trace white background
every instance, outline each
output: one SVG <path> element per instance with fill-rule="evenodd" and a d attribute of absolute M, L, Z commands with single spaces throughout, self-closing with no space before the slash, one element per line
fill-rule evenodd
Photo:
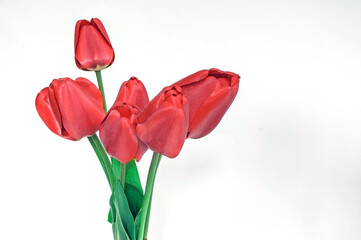
<path fill-rule="evenodd" d="M 142 1 L 138 0 L 64 1 L 37 0 L 33 1 L 0 0 L 1 126 L 0 195 L 0 239 L 8 240 L 19 239 L 55 240 L 72 239 L 112 239 L 111 226 L 107 221 L 109 190 L 100 165 L 87 140 L 76 142 L 65 140 L 51 133 L 42 122 L 35 109 L 35 95 L 55 78 L 66 77 L 85 77 L 95 82 L 95 74 L 77 69 L 74 60 L 73 38 L 75 23 L 80 19 L 100 18 L 105 25 L 116 54 L 114 65 L 102 72 L 108 104 L 112 104 L 121 83 L 135 75 L 144 82 L 152 98 L 164 87 L 198 70 L 215 67 L 241 74 L 241 88 L 233 104 L 216 130 L 203 139 L 187 141 L 180 155 L 175 159 L 163 158 L 156 181 L 148 240 L 224 239 L 261 240 L 266 239 L 289 240 L 357 240 L 361 238 L 361 2 L 342 0 L 267 1 L 187 0 Z M 138 165 L 144 183 L 151 156 L 149 150 Z"/>

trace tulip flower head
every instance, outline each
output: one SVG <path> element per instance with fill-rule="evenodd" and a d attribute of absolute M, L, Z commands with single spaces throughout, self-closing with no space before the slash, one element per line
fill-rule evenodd
<path fill-rule="evenodd" d="M 148 148 L 142 141 L 140 141 L 136 135 L 136 125 L 137 121 L 136 117 L 140 112 L 149 102 L 148 95 L 144 86 L 141 81 L 134 77 L 122 84 L 115 102 L 109 111 L 100 128 L 99 132 L 100 138 L 108 154 L 123 163 L 127 163 L 134 158 L 139 161 Z"/>
<path fill-rule="evenodd" d="M 191 75 L 173 84 L 181 88 L 184 95 L 189 102 L 189 128 L 187 137 L 192 138 L 200 138 L 210 133 L 218 124 L 232 103 L 238 91 L 240 76 L 231 72 L 226 72 L 216 69 L 212 69 L 208 70 L 202 70 Z"/>
<path fill-rule="evenodd" d="M 111 44 L 110 40 L 104 27 L 101 21 L 97 18 L 93 18 L 90 22 L 86 20 L 80 20 L 76 23 L 75 32 L 75 39 L 74 43 L 75 51 L 75 61 L 78 68 L 84 70 L 98 71 L 104 69 L 108 67 L 113 63 L 114 59 L 114 51 Z"/>
<path fill-rule="evenodd" d="M 100 138 L 106 150 L 109 155 L 116 158 L 121 162 L 125 164 L 132 160 L 134 158 L 139 161 L 148 148 L 145 144 L 138 139 L 135 128 L 136 124 L 136 115 L 140 112 L 138 107 L 129 103 L 121 103 L 123 104 L 114 105 L 108 113 L 103 123 L 101 124 L 99 132 Z"/>
<path fill-rule="evenodd" d="M 66 139 L 73 140 L 78 140 L 84 137 L 93 135 L 98 129 L 105 115 L 103 107 L 102 95 L 96 86 L 88 80 L 84 78 L 77 78 L 75 81 L 69 78 L 54 79 L 48 88 L 47 87 L 40 91 L 36 98 L 36 108 L 40 116 L 44 122 L 52 132 Z"/>
<path fill-rule="evenodd" d="M 173 158 L 178 155 L 184 143 L 188 129 L 188 110 L 189 112 L 187 99 L 183 96 L 181 88 L 177 86 L 171 86 L 163 89 L 147 106 L 140 114 L 138 118 L 138 123 L 136 128 L 136 132 L 139 138 L 151 149 L 168 157 Z"/>

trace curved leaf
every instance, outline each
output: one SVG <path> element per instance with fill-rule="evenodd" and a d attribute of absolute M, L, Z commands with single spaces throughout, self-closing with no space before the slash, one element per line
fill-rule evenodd
<path fill-rule="evenodd" d="M 114 202 L 116 213 L 116 225 L 120 225 L 121 222 L 126 232 L 130 238 L 130 239 L 135 240 L 135 234 L 134 219 L 129 207 L 128 203 L 127 198 L 122 188 L 119 180 L 116 180 L 114 186 L 113 200 Z"/>

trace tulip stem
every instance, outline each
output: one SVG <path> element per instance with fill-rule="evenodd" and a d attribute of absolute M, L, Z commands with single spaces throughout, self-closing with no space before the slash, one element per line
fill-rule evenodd
<path fill-rule="evenodd" d="M 115 177 L 112 168 L 112 166 L 103 146 L 98 137 L 96 134 L 92 135 L 93 136 L 88 137 L 88 139 L 94 150 L 102 166 L 106 176 L 111 189 L 113 189 L 113 185 L 115 181 Z"/>
<path fill-rule="evenodd" d="M 120 160 L 119 162 L 116 158 L 112 157 L 111 158 L 113 170 L 114 175 L 116 179 L 120 179 L 121 175 L 120 177 L 120 163 L 121 165 Z"/>
<path fill-rule="evenodd" d="M 99 89 L 102 95 L 103 99 L 103 107 L 105 111 L 106 112 L 107 112 L 107 108 L 105 96 L 103 84 L 102 80 L 101 71 L 95 71 L 97 79 Z"/>
<path fill-rule="evenodd" d="M 145 193 L 143 200 L 141 216 L 140 225 L 139 229 L 138 240 L 144 240 L 146 233 L 146 229 L 148 225 L 150 212 L 150 206 L 152 198 L 155 179 L 155 178 L 157 171 L 162 155 L 158 153 L 154 152 L 148 174 L 147 179 Z"/>
<path fill-rule="evenodd" d="M 113 170 L 114 175 L 116 179 L 119 179 L 122 187 L 124 189 L 126 178 L 126 164 L 124 164 L 119 161 L 115 158 L 111 157 Z"/>
<path fill-rule="evenodd" d="M 149 224 L 150 215 L 152 200 L 153 192 L 150 197 L 150 201 L 147 213 L 145 225 L 144 232 L 144 239 L 147 239 L 148 228 Z"/>
<path fill-rule="evenodd" d="M 120 182 L 123 189 L 125 188 L 126 174 L 126 164 L 122 163 L 120 163 Z"/>

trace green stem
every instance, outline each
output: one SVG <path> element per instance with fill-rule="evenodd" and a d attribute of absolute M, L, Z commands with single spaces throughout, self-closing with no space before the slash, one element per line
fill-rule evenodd
<path fill-rule="evenodd" d="M 95 71 L 97 79 L 99 89 L 102 95 L 103 99 L 103 107 L 105 111 L 106 112 L 107 112 L 107 108 L 105 96 L 103 84 L 102 80 L 101 71 Z"/>
<path fill-rule="evenodd" d="M 119 162 L 116 158 L 112 157 L 111 158 L 113 169 L 113 171 L 115 178 L 120 179 L 120 163 L 121 165 L 120 160 Z"/>
<path fill-rule="evenodd" d="M 148 225 L 150 210 L 150 205 L 152 197 L 155 179 L 156 174 L 162 155 L 158 153 L 154 152 L 153 155 L 152 160 L 148 174 L 146 186 L 145 193 L 143 200 L 141 217 L 139 231 L 138 240 L 144 240 L 145 235 L 145 231 L 146 225 Z"/>
<path fill-rule="evenodd" d="M 111 188 L 112 190 L 113 188 L 113 183 L 115 182 L 115 178 L 113 173 L 112 166 L 103 146 L 98 137 L 96 134 L 92 135 L 93 136 L 88 137 L 88 139 L 92 146 L 102 166 L 107 178 L 109 184 Z"/>
<path fill-rule="evenodd" d="M 126 177 L 126 164 L 120 163 L 120 182 L 123 189 L 124 189 L 125 185 Z"/>
<path fill-rule="evenodd" d="M 149 224 L 150 214 L 152 204 L 152 200 L 153 192 L 150 197 L 150 201 L 147 214 L 146 219 L 146 221 L 144 231 L 144 239 L 147 239 L 148 228 Z"/>
<path fill-rule="evenodd" d="M 119 161 L 115 158 L 111 157 L 113 169 L 114 174 L 117 179 L 119 179 L 122 187 L 124 189 L 126 178 L 126 164 L 124 164 Z"/>

